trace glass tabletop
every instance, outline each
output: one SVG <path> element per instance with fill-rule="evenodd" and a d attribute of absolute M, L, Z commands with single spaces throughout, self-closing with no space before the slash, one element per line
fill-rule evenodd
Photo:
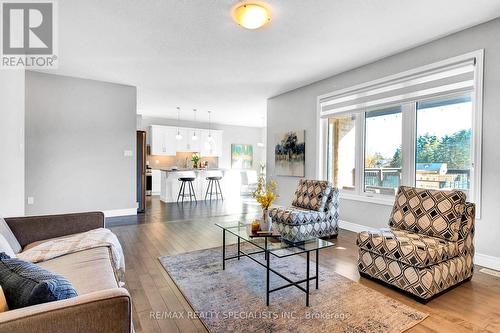
<path fill-rule="evenodd" d="M 217 226 L 238 237 L 262 249 L 266 249 L 266 245 L 271 254 L 277 257 L 285 257 L 322 249 L 334 246 L 334 243 L 319 238 L 315 238 L 305 241 L 296 243 L 292 243 L 282 239 L 276 232 L 271 235 L 253 234 L 251 230 L 251 225 L 240 222 L 228 222 L 216 223 Z"/>

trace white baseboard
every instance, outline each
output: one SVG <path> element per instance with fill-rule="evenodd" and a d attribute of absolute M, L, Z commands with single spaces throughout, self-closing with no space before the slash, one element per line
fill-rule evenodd
<path fill-rule="evenodd" d="M 477 265 L 495 270 L 500 271 L 500 258 L 484 254 L 476 253 L 474 257 L 474 263 Z M 363 231 L 373 231 L 377 229 L 375 228 L 366 226 L 346 221 L 339 220 L 339 228 L 357 233 Z"/>
<path fill-rule="evenodd" d="M 105 217 L 113 217 L 124 216 L 137 215 L 137 208 L 127 208 L 125 209 L 121 209 L 109 210 L 103 211 Z"/>
<path fill-rule="evenodd" d="M 350 231 L 358 233 L 364 231 L 373 231 L 378 230 L 375 228 L 366 226 L 350 222 L 342 220 L 339 220 L 338 225 L 339 223 L 339 228 Z"/>
<path fill-rule="evenodd" d="M 477 265 L 492 269 L 498 271 L 500 271 L 500 258 L 488 255 L 477 253 L 476 253 L 474 257 L 474 263 Z"/>

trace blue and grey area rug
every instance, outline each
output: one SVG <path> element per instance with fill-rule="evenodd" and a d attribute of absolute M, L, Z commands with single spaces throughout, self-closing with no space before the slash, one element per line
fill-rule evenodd
<path fill-rule="evenodd" d="M 296 288 L 287 288 L 271 294 L 269 308 L 265 304 L 265 269 L 247 258 L 226 262 L 226 270 L 222 271 L 222 251 L 221 247 L 162 257 L 160 261 L 195 311 L 193 315 L 199 317 L 210 332 L 334 332 L 367 333 L 387 332 L 400 333 L 414 326 L 426 318 L 426 314 L 320 266 L 320 283 L 318 291 L 314 287 L 314 282 L 311 283 L 310 307 L 305 307 L 305 294 Z M 305 258 L 296 256 L 280 259 L 271 256 L 271 266 L 294 280 L 305 279 Z M 287 282 L 271 273 L 271 288 L 279 287 Z M 314 262 L 311 266 L 314 275 Z"/>

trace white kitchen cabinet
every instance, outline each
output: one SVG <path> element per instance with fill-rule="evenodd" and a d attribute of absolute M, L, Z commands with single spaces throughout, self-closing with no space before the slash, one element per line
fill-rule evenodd
<path fill-rule="evenodd" d="M 201 131 L 203 131 L 199 129 L 189 129 L 188 132 L 188 150 L 186 151 L 195 152 L 200 152 Z M 193 134 L 196 133 L 196 140 L 193 139 Z"/>
<path fill-rule="evenodd" d="M 164 133 L 164 137 L 166 150 L 166 154 L 170 156 L 175 156 L 177 151 L 177 143 L 176 136 L 177 132 L 176 128 L 172 127 L 165 127 Z"/>
<path fill-rule="evenodd" d="M 219 158 L 222 154 L 222 130 L 211 130 L 212 141 L 209 141 L 208 135 L 209 131 L 205 129 L 191 128 L 179 128 L 172 126 L 167 126 L 151 125 L 149 135 L 150 149 L 151 155 L 171 156 L 175 156 L 177 152 L 198 152 L 203 156 L 210 157 L 214 156 Z M 176 137 L 178 130 L 182 137 L 179 141 Z M 193 135 L 196 131 L 197 140 L 193 140 Z M 204 143 L 210 142 L 209 147 Z"/>
<path fill-rule="evenodd" d="M 201 157 L 220 157 L 222 154 L 222 132 L 217 130 L 212 130 L 209 132 L 208 130 L 202 130 L 201 139 Z M 210 132 L 211 138 L 209 137 Z"/>
<path fill-rule="evenodd" d="M 178 130 L 181 136 L 181 139 L 179 140 L 176 139 L 176 151 L 179 152 L 187 151 L 188 141 L 187 137 L 188 133 L 186 129 L 182 128 L 179 128 Z M 177 133 L 177 127 L 176 129 L 176 135 Z"/>
<path fill-rule="evenodd" d="M 176 155 L 177 147 L 176 138 L 175 140 L 176 133 L 176 129 L 172 127 L 162 126 L 154 126 L 154 125 L 150 127 L 150 135 L 151 155 L 172 156 Z"/>
<path fill-rule="evenodd" d="M 163 152 L 164 148 L 163 139 L 164 139 L 163 128 L 159 126 L 150 126 L 149 136 L 150 150 L 151 155 L 161 155 Z"/>
<path fill-rule="evenodd" d="M 152 194 L 155 195 L 160 195 L 161 189 L 161 170 L 152 169 Z"/>
<path fill-rule="evenodd" d="M 183 128 L 179 129 L 179 131 L 182 136 L 182 140 L 177 140 L 176 149 L 177 152 L 200 152 L 200 130 L 196 128 L 196 132 L 198 139 L 199 140 L 194 140 L 192 139 L 195 129 L 187 128 Z"/>

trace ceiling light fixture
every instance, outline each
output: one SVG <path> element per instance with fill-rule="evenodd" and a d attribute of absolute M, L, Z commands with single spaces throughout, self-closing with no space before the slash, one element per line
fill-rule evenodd
<path fill-rule="evenodd" d="M 208 111 L 209 128 L 208 141 L 212 141 L 213 139 L 211 133 L 211 111 Z"/>
<path fill-rule="evenodd" d="M 248 29 L 257 29 L 263 26 L 271 20 L 270 10 L 262 5 L 255 3 L 247 3 L 237 6 L 233 11 L 233 17 L 236 22 L 240 25 Z"/>
<path fill-rule="evenodd" d="M 180 133 L 180 127 L 179 129 L 180 123 L 180 107 L 177 107 L 177 131 L 176 138 L 177 140 L 181 140 L 182 139 L 182 135 Z"/>
<path fill-rule="evenodd" d="M 193 133 L 192 140 L 195 141 L 199 138 L 197 136 L 196 134 L 196 130 L 194 130 Z M 196 115 L 197 109 L 193 109 L 194 115 L 194 122 L 196 122 Z"/>
<path fill-rule="evenodd" d="M 208 111 L 208 121 L 209 125 L 208 134 L 208 138 L 204 145 L 205 145 L 205 149 L 210 151 L 211 154 L 213 150 L 213 139 L 211 133 L 211 111 Z"/>

